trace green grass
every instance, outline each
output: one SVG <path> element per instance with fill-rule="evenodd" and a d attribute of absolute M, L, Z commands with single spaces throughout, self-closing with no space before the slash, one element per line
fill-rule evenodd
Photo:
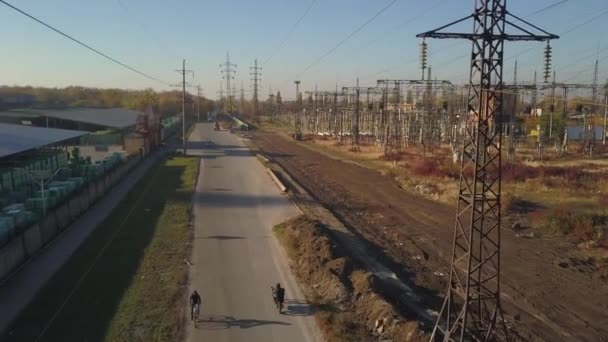
<path fill-rule="evenodd" d="M 2 339 L 8 341 L 32 341 L 38 338 L 42 341 L 177 341 L 182 333 L 183 308 L 185 301 L 187 271 L 184 261 L 189 251 L 187 246 L 191 236 L 189 227 L 192 193 L 197 173 L 198 159 L 189 157 L 170 157 L 151 168 L 103 223 L 98 227 L 69 260 L 51 279 L 13 325 L 11 333 Z"/>

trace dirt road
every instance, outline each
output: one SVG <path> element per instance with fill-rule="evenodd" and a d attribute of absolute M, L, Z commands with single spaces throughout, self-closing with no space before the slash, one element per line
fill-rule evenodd
<path fill-rule="evenodd" d="M 355 232 L 374 246 L 378 254 L 402 278 L 413 283 L 428 300 L 430 306 L 438 311 L 440 302 L 437 295 L 443 293 L 445 278 L 435 275 L 436 271 L 447 273 L 453 235 L 454 208 L 427 200 L 401 190 L 391 178 L 376 171 L 333 159 L 294 143 L 280 136 L 269 133 L 257 133 L 252 141 L 293 176 L 297 181 Z M 594 262 L 577 258 L 572 244 L 542 239 L 518 239 L 508 227 L 503 227 L 502 264 L 502 290 L 509 324 L 519 331 L 523 340 L 537 340 L 556 341 L 560 340 L 599 341 L 608 340 L 608 282 L 597 274 Z"/>

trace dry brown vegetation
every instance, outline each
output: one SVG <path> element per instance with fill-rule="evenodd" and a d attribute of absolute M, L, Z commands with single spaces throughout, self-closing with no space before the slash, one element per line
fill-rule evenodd
<path fill-rule="evenodd" d="M 293 189 L 297 198 L 301 191 L 306 191 L 345 225 L 347 229 L 365 243 L 368 252 L 415 290 L 429 309 L 439 310 L 441 305 L 438 295 L 445 290 L 445 273 L 453 240 L 454 200 L 445 205 L 443 196 L 456 193 L 457 180 L 449 178 L 415 176 L 404 163 L 411 162 L 410 156 L 397 164 L 380 160 L 381 152 L 374 152 L 374 146 L 364 145 L 359 153 L 344 151 L 351 146 L 333 146 L 332 141 L 298 142 L 282 134 L 258 132 L 250 138 L 258 148 L 301 186 Z M 503 190 L 504 202 L 512 213 L 503 217 L 502 287 L 505 316 L 521 340 L 532 341 L 542 340 L 551 341 L 563 340 L 565 335 L 575 340 L 594 341 L 608 333 L 605 312 L 608 307 L 608 294 L 604 285 L 608 279 L 608 260 L 605 248 L 576 248 L 575 237 L 553 233 L 542 224 L 547 211 L 559 205 L 542 207 L 537 203 L 561 203 L 580 214 L 597 212 L 597 194 L 592 195 L 586 190 L 572 189 L 565 195 L 563 189 L 546 187 L 534 180 L 506 183 L 516 191 Z M 405 317 L 427 322 L 422 315 L 408 313 L 409 301 L 399 303 Z M 540 221 L 529 226 L 525 219 L 529 216 L 538 216 Z M 551 161 L 550 166 L 570 166 L 561 161 Z M 527 162 L 529 166 L 542 166 L 550 163 Z M 417 151 L 410 149 L 405 152 L 416 158 Z M 579 244 L 583 247 L 593 247 L 594 242 Z M 440 196 L 433 192 L 438 189 L 446 192 Z M 446 191 L 445 185 L 454 186 L 453 190 Z M 523 193 L 528 197 L 520 197 L 512 193 Z M 427 158 L 437 157 L 427 151 Z M 327 229 L 334 233 L 333 225 Z M 591 159 L 583 164 L 592 164 Z M 602 160 L 593 160 L 598 165 Z M 512 219 L 522 219 L 513 223 Z"/>
<path fill-rule="evenodd" d="M 383 319 L 386 323 L 381 336 L 386 339 L 397 341 L 425 341 L 429 338 L 421 332 L 417 322 L 404 320 L 397 311 L 381 294 L 376 285 L 377 282 L 374 275 L 359 268 L 348 256 L 342 248 L 333 241 L 328 231 L 320 222 L 302 216 L 275 227 L 275 232 L 286 249 L 290 258 L 292 268 L 307 297 L 317 308 L 316 318 L 320 327 L 328 341 L 369 341 L 381 335 L 374 328 L 376 320 Z"/>
<path fill-rule="evenodd" d="M 502 194 L 505 222 L 516 221 L 526 227 L 531 228 L 540 235 L 561 236 L 578 243 L 591 242 L 584 246 L 606 247 L 604 242 L 605 230 L 608 214 L 608 200 L 605 194 L 608 189 L 608 172 L 605 168 L 608 162 L 601 159 L 594 160 L 570 154 L 559 159 L 552 157 L 539 161 L 530 157 L 531 151 L 523 150 L 515 160 L 503 162 L 502 173 Z M 415 193 L 427 198 L 452 205 L 456 203 L 460 165 L 453 162 L 448 148 L 440 148 L 423 156 L 416 148 L 406 148 L 400 152 L 385 156 L 381 147 L 373 145 L 363 145 L 358 153 L 349 151 L 350 144 L 339 145 L 333 140 L 309 139 L 303 143 L 310 148 L 333 157 L 358 163 L 362 166 L 374 168 L 393 177 L 404 190 Z"/>

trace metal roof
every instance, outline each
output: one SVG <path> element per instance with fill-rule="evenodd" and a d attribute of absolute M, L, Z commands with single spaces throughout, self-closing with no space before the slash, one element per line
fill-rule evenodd
<path fill-rule="evenodd" d="M 57 110 L 38 110 L 41 116 L 45 116 L 55 118 L 73 121 L 98 125 L 107 127 L 120 129 L 129 127 L 136 124 L 137 117 L 143 113 L 141 112 L 119 108 L 102 109 L 90 108 L 75 108 L 77 109 Z"/>
<path fill-rule="evenodd" d="M 37 148 L 57 143 L 73 138 L 89 134 L 89 132 L 38 127 L 0 123 L 0 158 Z"/>

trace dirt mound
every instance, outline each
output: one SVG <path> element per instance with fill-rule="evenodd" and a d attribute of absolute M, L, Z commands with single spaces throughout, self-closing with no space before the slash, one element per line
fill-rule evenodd
<path fill-rule="evenodd" d="M 396 341 L 424 341 L 429 339 L 419 329 L 418 323 L 406 321 L 382 295 L 382 290 L 378 289 L 379 283 L 374 275 L 358 267 L 332 239 L 328 231 L 320 222 L 302 216 L 275 227 L 275 232 L 287 250 L 291 260 L 291 265 L 307 296 L 317 307 L 317 320 L 328 341 L 368 341 L 381 338 Z"/>

